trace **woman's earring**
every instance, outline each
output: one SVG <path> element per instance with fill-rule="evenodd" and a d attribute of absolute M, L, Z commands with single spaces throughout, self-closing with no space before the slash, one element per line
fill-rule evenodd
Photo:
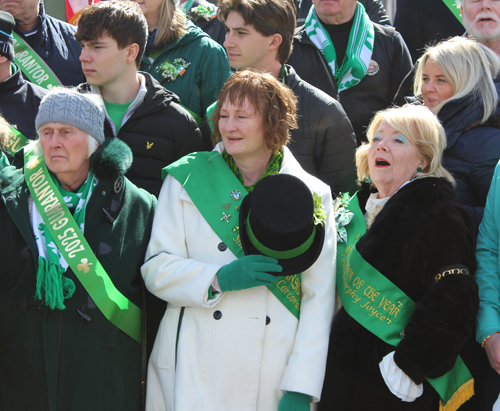
<path fill-rule="evenodd" d="M 410 181 L 414 181 L 416 178 L 417 180 L 418 174 L 419 173 L 423 171 L 421 167 L 418 167 L 417 169 L 417 173 L 412 177 Z"/>
<path fill-rule="evenodd" d="M 370 184 L 372 183 L 372 181 L 370 177 L 370 175 L 367 175 L 365 179 L 365 183 Z"/>

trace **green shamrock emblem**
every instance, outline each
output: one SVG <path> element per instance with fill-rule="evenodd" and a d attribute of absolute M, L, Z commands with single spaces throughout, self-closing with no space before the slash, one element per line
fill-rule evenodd
<path fill-rule="evenodd" d="M 84 271 L 82 272 L 87 273 L 90 271 L 90 267 L 88 267 L 94 263 L 89 263 L 87 258 L 83 258 L 82 257 L 81 262 L 77 267 L 79 271 Z"/>

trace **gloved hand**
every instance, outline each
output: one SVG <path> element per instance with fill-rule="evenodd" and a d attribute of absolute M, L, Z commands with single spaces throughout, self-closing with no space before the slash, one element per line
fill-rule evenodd
<path fill-rule="evenodd" d="M 242 290 L 254 287 L 270 285 L 278 280 L 278 278 L 266 272 L 281 272 L 282 268 L 276 259 L 261 255 L 249 255 L 234 261 L 220 268 L 217 274 L 218 283 L 221 291 L 229 291 Z"/>
<path fill-rule="evenodd" d="M 287 391 L 284 394 L 279 404 L 278 411 L 310 411 L 310 405 L 311 397 L 305 394 L 295 392 L 291 392 Z"/>

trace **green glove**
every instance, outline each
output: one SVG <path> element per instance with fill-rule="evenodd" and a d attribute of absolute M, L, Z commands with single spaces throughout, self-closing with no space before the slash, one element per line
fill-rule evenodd
<path fill-rule="evenodd" d="M 261 255 L 249 255 L 234 261 L 220 268 L 217 274 L 218 281 L 221 291 L 229 291 L 242 290 L 254 287 L 271 285 L 278 280 L 278 278 L 266 272 L 281 272 L 282 268 L 276 259 Z"/>
<path fill-rule="evenodd" d="M 279 404 L 278 411 L 310 411 L 310 405 L 311 397 L 305 394 L 294 392 L 288 392 L 287 390 L 284 394 Z"/>

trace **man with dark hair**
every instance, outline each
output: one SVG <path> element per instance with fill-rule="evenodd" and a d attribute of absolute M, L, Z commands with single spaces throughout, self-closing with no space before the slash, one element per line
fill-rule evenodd
<path fill-rule="evenodd" d="M 219 18 L 226 23 L 227 36 L 224 43 L 231 67 L 238 70 L 253 68 L 257 70 L 269 72 L 289 86 L 298 98 L 298 130 L 291 130 L 290 149 L 305 171 L 319 178 L 331 187 L 332 193 L 345 192 L 355 193 L 356 187 L 356 173 L 354 161 L 354 154 L 356 143 L 351 125 L 341 105 L 331 97 L 302 80 L 291 66 L 284 64 L 290 56 L 296 18 L 296 9 L 292 0 L 222 0 L 219 4 Z"/>
<path fill-rule="evenodd" d="M 21 74 L 18 66 L 11 61 L 14 59 L 14 51 L 12 33 L 15 23 L 14 18 L 7 12 L 0 11 L 0 112 L 6 120 L 26 137 L 29 139 L 37 139 L 37 135 L 35 127 L 35 119 L 41 99 L 45 96 L 47 90 L 35 84 L 26 81 Z"/>
<path fill-rule="evenodd" d="M 0 0 L 0 9 L 9 13 L 15 18 L 16 24 L 14 28 L 17 37 L 16 49 L 22 47 L 23 51 L 17 56 L 21 58 L 19 65 L 24 75 L 29 79 L 35 65 L 34 57 L 38 56 L 41 60 L 56 76 L 62 85 L 77 85 L 83 81 L 84 77 L 78 59 L 80 48 L 74 37 L 75 27 L 67 23 L 54 18 L 46 14 L 42 2 L 38 0 L 20 0 L 16 1 Z M 25 68 L 23 62 L 27 63 Z M 45 67 L 40 68 L 46 71 Z"/>
<path fill-rule="evenodd" d="M 133 2 L 108 1 L 95 4 L 83 10 L 75 36 L 82 46 L 80 59 L 87 82 L 79 86 L 80 90 L 90 90 L 103 96 L 106 108 L 105 133 L 121 139 L 131 147 L 134 157 L 133 163 L 127 174 L 128 179 L 157 197 L 162 184 L 161 169 L 192 151 L 204 151 L 204 145 L 199 128 L 190 114 L 180 106 L 178 97 L 164 88 L 147 73 L 137 72 L 144 51 L 148 35 L 146 20 L 138 5 Z"/>
<path fill-rule="evenodd" d="M 293 50 L 289 62 L 302 78 L 341 102 L 351 122 L 359 144 L 366 140 L 365 131 L 375 112 L 390 106 L 401 82 L 411 69 L 411 56 L 400 34 L 391 27 L 382 26 L 371 21 L 362 4 L 354 0 L 312 0 L 313 5 L 305 21 L 305 25 L 298 29 L 293 41 Z"/>

